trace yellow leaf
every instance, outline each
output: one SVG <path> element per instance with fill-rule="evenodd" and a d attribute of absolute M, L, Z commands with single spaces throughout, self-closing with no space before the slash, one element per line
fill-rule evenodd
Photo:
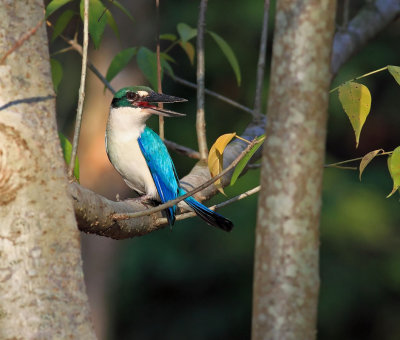
<path fill-rule="evenodd" d="M 236 133 L 225 134 L 220 136 L 215 142 L 211 148 L 209 153 L 208 160 L 208 165 L 211 177 L 215 177 L 222 171 L 223 167 L 223 154 L 224 150 L 229 142 L 236 136 Z M 224 194 L 223 188 L 222 188 L 220 178 L 214 184 L 220 192 Z"/>
<path fill-rule="evenodd" d="M 364 156 L 363 157 L 360 163 L 359 170 L 359 178 L 361 182 L 361 178 L 362 174 L 366 167 L 372 160 L 376 156 L 381 152 L 385 152 L 384 151 L 383 149 L 377 149 L 379 150 L 375 150 L 368 153 Z"/>
<path fill-rule="evenodd" d="M 194 62 L 195 50 L 194 46 L 189 42 L 181 42 L 179 43 L 182 48 L 186 53 L 189 59 L 191 64 L 193 65 Z"/>
<path fill-rule="evenodd" d="M 355 133 L 356 141 L 356 147 L 358 147 L 360 135 L 361 130 L 370 111 L 371 105 L 371 96 L 370 92 L 366 86 L 358 83 L 352 82 L 347 82 L 339 87 L 339 99 L 341 103 L 344 110 L 349 118 Z"/>
<path fill-rule="evenodd" d="M 398 66 L 388 65 L 388 70 L 390 73 L 394 78 L 399 85 L 400 85 L 400 67 Z"/>
<path fill-rule="evenodd" d="M 387 198 L 393 195 L 397 190 L 400 186 L 400 147 L 397 147 L 393 152 L 388 158 L 388 168 L 393 181 L 393 188 L 391 192 L 387 197 Z"/>

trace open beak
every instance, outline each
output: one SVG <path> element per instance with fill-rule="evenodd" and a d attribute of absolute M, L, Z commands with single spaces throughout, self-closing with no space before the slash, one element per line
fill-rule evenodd
<path fill-rule="evenodd" d="M 162 94 L 155 92 L 150 92 L 147 96 L 142 98 L 135 103 L 135 105 L 146 109 L 152 113 L 162 116 L 171 117 L 180 117 L 185 116 L 185 114 L 179 113 L 152 105 L 149 103 L 166 103 L 185 102 L 188 100 L 181 98 L 164 94 Z"/>

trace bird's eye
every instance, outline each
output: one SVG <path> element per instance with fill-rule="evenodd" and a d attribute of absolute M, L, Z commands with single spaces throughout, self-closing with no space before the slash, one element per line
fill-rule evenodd
<path fill-rule="evenodd" d="M 137 100 L 139 96 L 134 92 L 130 91 L 128 92 L 127 92 L 126 96 L 129 101 L 133 102 Z"/>

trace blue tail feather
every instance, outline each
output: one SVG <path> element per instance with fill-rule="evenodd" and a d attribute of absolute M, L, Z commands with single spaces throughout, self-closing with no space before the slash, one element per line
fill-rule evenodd
<path fill-rule="evenodd" d="M 212 226 L 217 227 L 225 231 L 231 231 L 233 227 L 233 223 L 221 215 L 211 210 L 196 200 L 192 197 L 188 197 L 188 198 L 184 200 L 195 212 L 198 216 L 202 218 L 205 222 Z M 180 191 L 180 196 L 186 193 L 182 188 Z"/>

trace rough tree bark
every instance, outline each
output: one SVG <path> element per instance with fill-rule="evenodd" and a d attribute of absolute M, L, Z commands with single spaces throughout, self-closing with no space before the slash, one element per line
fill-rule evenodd
<path fill-rule="evenodd" d="M 72 201 L 68 193 L 68 184 L 56 127 L 54 99 L 44 101 L 42 97 L 53 96 L 46 31 L 44 23 L 38 26 L 44 15 L 43 1 L 39 0 L 2 1 L 0 15 L 0 59 L 22 37 L 37 25 L 37 31 L 8 56 L 0 67 L 0 112 L 0 272 L 0 339 L 57 339 L 94 339 L 82 270 L 79 233 L 77 228 Z M 15 103 L 4 108 L 10 101 L 31 98 L 24 103 Z"/>
<path fill-rule="evenodd" d="M 328 98 L 328 89 L 331 77 L 330 70 L 330 60 L 334 27 L 335 0 L 280 0 L 277 4 L 271 73 L 271 81 L 268 106 L 268 117 L 269 123 L 266 130 L 267 137 L 263 151 L 260 194 L 257 220 L 252 334 L 254 339 L 292 339 L 297 340 L 315 338 L 319 280 L 318 270 L 319 242 L 319 223 Z"/>

